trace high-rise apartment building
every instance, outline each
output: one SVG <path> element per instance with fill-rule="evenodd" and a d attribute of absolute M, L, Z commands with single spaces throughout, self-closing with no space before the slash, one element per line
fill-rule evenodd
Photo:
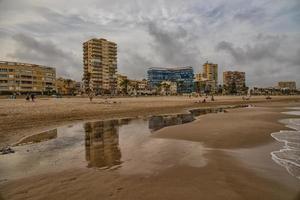
<path fill-rule="evenodd" d="M 83 58 L 84 72 L 83 76 L 84 86 L 86 89 L 92 86 L 93 90 L 96 94 L 105 94 L 103 93 L 116 94 L 117 80 L 116 74 L 117 70 L 117 44 L 102 38 L 100 39 L 94 38 L 83 43 Z"/>
<path fill-rule="evenodd" d="M 203 75 L 202 75 L 204 79 L 211 80 L 217 81 L 216 82 L 217 84 L 218 80 L 218 64 L 216 64 L 205 62 L 207 63 L 203 64 Z"/>
<path fill-rule="evenodd" d="M 223 72 L 223 82 L 225 89 L 226 87 L 228 91 L 234 90 L 234 93 L 239 93 L 245 90 L 246 83 L 245 82 L 245 72 L 233 71 L 227 71 Z"/>
<path fill-rule="evenodd" d="M 210 87 L 211 91 L 215 91 L 217 87 L 218 83 L 218 64 L 215 64 L 206 62 L 206 63 L 203 64 L 203 70 L 202 79 L 205 80 Z"/>
<path fill-rule="evenodd" d="M 7 93 L 19 93 L 23 94 L 28 93 L 39 93 L 41 94 L 55 91 L 56 89 L 55 85 L 56 77 L 56 72 L 55 68 L 32 64 L 16 62 L 0 61 L 0 93 L 4 94 Z"/>

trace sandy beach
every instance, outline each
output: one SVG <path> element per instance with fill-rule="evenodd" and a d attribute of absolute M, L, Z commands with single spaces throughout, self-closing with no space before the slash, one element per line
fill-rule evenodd
<path fill-rule="evenodd" d="M 96 119 L 102 120 L 105 119 L 133 117 L 149 116 L 153 115 L 175 113 L 182 113 L 189 109 L 195 108 L 212 107 L 222 105 L 229 105 L 248 104 L 278 102 L 298 102 L 300 97 L 296 96 L 275 96 L 270 100 L 267 101 L 264 96 L 253 97 L 250 101 L 242 101 L 242 98 L 238 96 L 222 96 L 215 97 L 215 101 L 211 102 L 209 97 L 207 103 L 194 103 L 203 100 L 203 98 L 173 97 L 149 97 L 127 98 L 120 98 L 106 99 L 96 98 L 92 103 L 86 98 L 61 98 L 63 99 L 47 98 L 39 99 L 35 102 L 27 102 L 23 99 L 12 100 L 4 99 L 0 99 L 0 146 L 13 143 L 26 136 L 68 123 L 85 120 Z"/>
<path fill-rule="evenodd" d="M 300 181 L 291 175 L 282 167 L 277 164 L 271 159 L 270 152 L 277 149 L 281 145 L 269 135 L 273 132 L 289 129 L 277 121 L 281 119 L 295 117 L 281 113 L 288 107 L 300 106 L 299 97 L 274 97 L 271 102 L 267 102 L 263 97 L 257 97 L 246 103 L 254 106 L 247 108 L 228 109 L 225 113 L 213 113 L 199 116 L 195 121 L 184 124 L 166 127 L 152 133 L 147 138 L 147 148 L 144 154 L 144 146 L 135 150 L 138 154 L 131 150 L 122 149 L 122 133 L 119 139 L 120 150 L 123 157 L 127 154 L 145 155 L 146 159 L 141 161 L 129 168 L 129 172 L 134 172 L 144 167 L 155 169 L 152 161 L 157 159 L 156 166 L 163 166 L 158 170 L 154 170 L 150 173 L 123 173 L 122 168 L 126 168 L 131 161 L 125 159 L 119 168 L 112 168 L 105 170 L 94 168 L 78 167 L 74 160 L 74 166 L 67 169 L 8 180 L 0 179 L 0 199 L 129 199 L 220 199 L 285 199 L 300 199 Z M 94 103 L 90 103 L 83 99 L 64 99 L 38 100 L 36 104 L 25 103 L 20 100 L 15 101 L 1 100 L 1 113 L 0 124 L 1 144 L 16 142 L 22 137 L 45 129 L 74 123 L 83 120 L 133 117 L 185 112 L 190 108 L 211 107 L 222 105 L 233 105 L 245 103 L 236 97 L 217 97 L 215 102 L 204 104 L 195 104 L 196 99 L 184 97 L 176 98 L 158 97 L 156 98 L 137 98 L 109 99 L 117 103 L 104 103 L 104 99 L 96 99 Z M 178 156 L 186 156 L 187 161 L 174 163 L 177 151 L 179 152 Z M 142 132 L 142 128 L 135 128 L 135 126 L 128 126 L 127 134 L 133 131 Z M 187 144 L 188 148 L 182 152 L 178 148 L 177 142 Z M 188 164 L 198 158 L 202 160 L 201 165 Z M 199 156 L 191 150 L 199 148 Z M 118 128 L 120 134 L 126 128 Z M 156 154 L 150 154 L 153 150 Z M 147 153 L 153 156 L 147 157 Z M 137 145 L 138 141 L 132 144 Z M 141 123 L 146 123 L 143 119 Z"/>

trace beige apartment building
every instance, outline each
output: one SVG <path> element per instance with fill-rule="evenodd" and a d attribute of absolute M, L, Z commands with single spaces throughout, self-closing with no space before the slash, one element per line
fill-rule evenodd
<path fill-rule="evenodd" d="M 28 93 L 38 93 L 42 94 L 47 92 L 51 92 L 55 90 L 56 71 L 55 68 L 32 64 L 16 62 L 0 61 L 0 94 L 4 94 L 19 93 L 23 94 Z"/>
<path fill-rule="evenodd" d="M 117 79 L 116 75 L 117 69 L 117 44 L 109 41 L 105 39 L 98 39 L 94 38 L 83 43 L 83 58 L 84 72 L 83 76 L 84 86 L 87 89 L 92 87 L 93 91 L 97 94 L 115 94 L 117 87 Z"/>
<path fill-rule="evenodd" d="M 278 82 L 278 87 L 281 89 L 285 89 L 296 90 L 296 82 L 294 81 L 280 81 L 282 82 Z"/>
<path fill-rule="evenodd" d="M 224 72 L 223 73 L 223 84 L 225 88 L 229 88 L 234 86 L 237 93 L 240 93 L 245 90 L 246 83 L 245 82 L 245 72 L 233 71 L 226 71 Z"/>
<path fill-rule="evenodd" d="M 206 62 L 206 63 L 203 64 L 203 78 L 211 81 L 215 81 L 217 85 L 218 81 L 218 64 L 215 64 Z"/>
<path fill-rule="evenodd" d="M 203 72 L 198 74 L 196 74 L 195 79 L 196 83 L 197 82 L 205 83 L 205 87 L 208 86 L 212 92 L 215 92 L 217 88 L 218 84 L 218 64 L 215 64 L 207 62 L 203 64 Z"/>

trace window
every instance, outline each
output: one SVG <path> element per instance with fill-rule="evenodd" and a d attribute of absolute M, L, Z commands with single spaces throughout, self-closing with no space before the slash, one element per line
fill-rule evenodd
<path fill-rule="evenodd" d="M 9 70 L 5 68 L 0 68 L 0 72 L 7 72 Z"/>

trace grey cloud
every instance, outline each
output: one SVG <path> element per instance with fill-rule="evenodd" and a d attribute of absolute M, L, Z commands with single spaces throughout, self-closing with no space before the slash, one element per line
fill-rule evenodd
<path fill-rule="evenodd" d="M 257 24 L 257 23 L 261 23 L 265 20 L 266 16 L 266 13 L 264 9 L 263 8 L 255 7 L 246 7 L 238 11 L 234 14 L 233 18 L 238 20 L 241 21 L 249 21 L 249 22 Z"/>
<path fill-rule="evenodd" d="M 172 31 L 171 28 L 167 30 L 163 29 L 163 25 L 159 25 L 155 23 L 151 22 L 148 25 L 149 34 L 153 37 L 154 41 L 153 46 L 154 50 L 164 63 L 171 65 L 189 65 L 194 66 L 198 64 L 197 59 L 200 55 L 199 49 L 193 45 L 192 40 L 196 41 L 198 39 L 182 27 L 180 26 L 176 27 Z"/>
<path fill-rule="evenodd" d="M 238 63 L 245 64 L 243 63 L 251 62 L 266 61 L 271 60 L 276 63 L 284 64 L 288 64 L 292 66 L 296 66 L 299 65 L 299 56 L 300 48 L 295 44 L 300 41 L 300 38 L 294 38 L 292 43 L 287 40 L 291 39 L 284 35 L 283 36 L 277 35 L 270 35 L 258 34 L 255 38 L 255 40 L 248 44 L 243 47 L 235 47 L 234 44 L 226 41 L 219 42 L 216 47 L 216 51 L 224 51 L 230 54 L 234 59 Z"/>
<path fill-rule="evenodd" d="M 128 75 L 132 78 L 143 78 L 148 67 L 157 66 L 190 65 L 197 68 L 207 60 L 219 63 L 221 69 L 225 69 L 230 65 L 234 65 L 248 72 L 249 79 L 263 84 L 289 77 L 295 79 L 299 68 L 300 59 L 299 38 L 295 37 L 299 32 L 299 6 L 299 0 L 281 1 L 257 0 L 250 1 L 246 6 L 244 0 L 228 1 L 224 0 L 216 1 L 181 0 L 142 0 L 138 1 L 132 0 L 116 2 L 109 0 L 75 0 L 71 2 L 64 0 L 56 1 L 46 0 L 42 1 L 28 0 L 24 1 L 12 0 L 0 0 L 0 56 L 4 59 L 12 59 L 37 63 L 56 67 L 59 74 L 75 78 L 80 81 L 82 70 L 82 42 L 93 37 L 102 37 L 118 43 L 118 63 L 119 71 Z M 270 73 L 277 79 L 270 77 L 265 77 Z M 289 70 L 282 71 L 283 67 Z"/>
<path fill-rule="evenodd" d="M 272 35 L 258 34 L 252 42 L 242 47 L 236 46 L 232 42 L 223 41 L 219 42 L 216 46 L 216 51 L 218 52 L 222 51 L 227 53 L 233 58 L 232 65 L 237 65 L 241 69 L 247 71 L 252 80 L 251 82 L 253 85 L 262 82 L 270 84 L 275 81 L 283 80 L 294 80 L 299 81 L 300 67 L 300 48 L 295 44 L 299 42 L 299 38 L 290 38 L 286 36 Z"/>
<path fill-rule="evenodd" d="M 122 73 L 129 75 L 129 77 L 136 78 L 147 78 L 146 69 L 152 67 L 156 65 L 155 61 L 151 60 L 151 58 L 148 58 L 136 52 L 130 52 L 126 54 L 124 54 L 122 59 L 123 61 L 121 66 L 119 66 L 119 71 Z M 128 69 L 129 68 L 132 70 L 128 71 Z"/>
<path fill-rule="evenodd" d="M 64 51 L 54 43 L 50 41 L 38 40 L 32 37 L 22 34 L 13 35 L 13 39 L 16 43 L 17 49 L 12 53 L 8 53 L 7 57 L 18 60 L 21 62 L 27 62 L 34 63 L 56 67 L 58 74 L 68 77 L 72 77 L 73 76 L 77 78 L 79 73 L 81 69 L 81 63 L 78 59 L 72 52 L 68 52 Z"/>

